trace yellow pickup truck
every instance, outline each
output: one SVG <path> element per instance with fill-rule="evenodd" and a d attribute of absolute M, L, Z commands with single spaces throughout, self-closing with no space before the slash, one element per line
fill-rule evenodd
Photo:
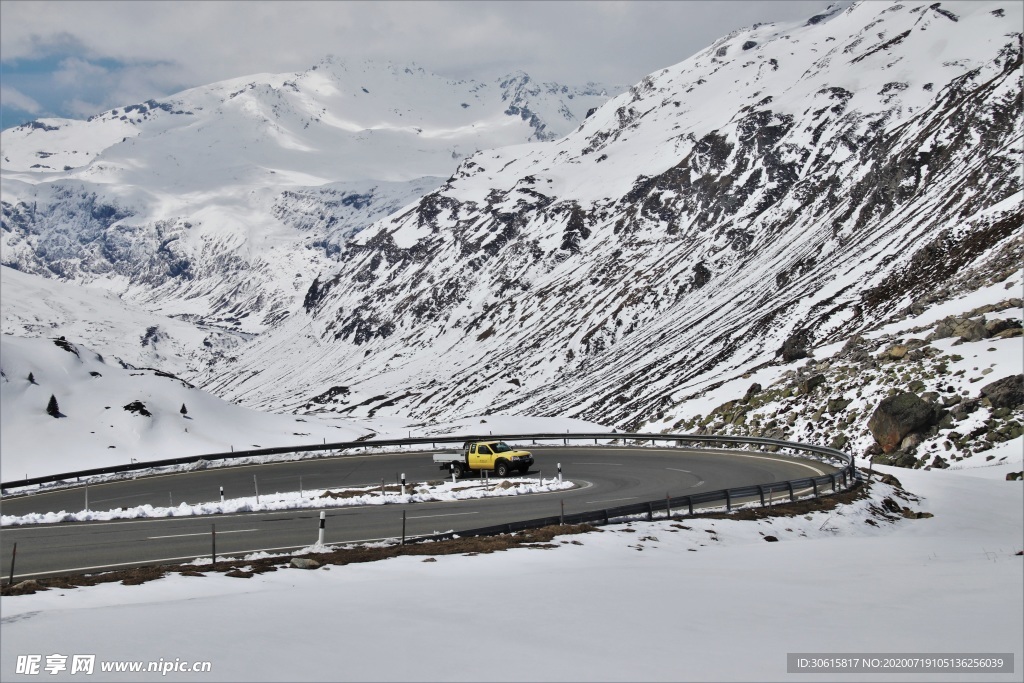
<path fill-rule="evenodd" d="M 503 441 L 481 441 L 477 442 L 466 442 L 461 453 L 435 453 L 432 460 L 442 469 L 451 471 L 458 478 L 471 471 L 493 471 L 498 477 L 504 477 L 515 471 L 526 474 L 535 461 L 530 451 L 514 449 Z"/>

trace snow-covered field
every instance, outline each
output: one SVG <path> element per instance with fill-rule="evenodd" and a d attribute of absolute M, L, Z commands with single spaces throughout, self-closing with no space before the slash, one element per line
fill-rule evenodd
<path fill-rule="evenodd" d="M 830 512 L 755 521 L 700 519 L 619 524 L 594 533 L 556 538 L 556 548 L 521 548 L 488 555 L 405 556 L 375 563 L 325 567 L 314 571 L 284 569 L 242 580 L 217 574 L 202 578 L 177 575 L 138 586 L 106 585 L 2 598 L 4 636 L 0 648 L 0 667 L 4 680 L 76 680 L 90 677 L 69 672 L 73 655 L 95 655 L 95 677 L 109 680 L 627 680 L 770 681 L 791 680 L 1020 681 L 1024 650 L 1024 571 L 1024 488 L 1018 483 L 967 476 L 961 472 L 881 468 L 900 479 L 910 497 L 876 481 L 870 498 Z M 842 653 L 1013 653 L 1014 674 L 975 674 L 825 675 L 787 674 L 787 652 Z M 99 673 L 104 662 L 210 663 L 209 673 Z M 878 508 L 884 497 L 935 516 L 921 520 L 882 516 Z M 43 655 L 38 676 L 16 675 L 19 655 Z M 50 675 L 43 667 L 51 654 L 64 655 L 69 669 Z"/>

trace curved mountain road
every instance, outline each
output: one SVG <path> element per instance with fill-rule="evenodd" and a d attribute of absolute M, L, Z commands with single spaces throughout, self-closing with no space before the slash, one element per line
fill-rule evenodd
<path fill-rule="evenodd" d="M 326 508 L 325 542 L 332 544 L 400 537 L 402 512 L 406 511 L 408 536 L 474 528 L 558 514 L 563 500 L 566 513 L 595 510 L 698 492 L 807 477 L 838 470 L 827 464 L 793 457 L 762 453 L 674 448 L 530 446 L 537 460 L 529 476 L 553 477 L 560 462 L 564 477 L 578 484 L 576 489 L 543 494 L 448 502 Z M 8 526 L 0 534 L 0 577 L 9 577 L 12 545 L 18 543 L 15 579 L 89 572 L 151 564 L 182 562 L 211 554 L 211 524 L 215 524 L 218 556 L 259 551 L 286 551 L 308 546 L 317 540 L 319 508 L 192 517 Z M 410 483 L 441 479 L 444 475 L 424 452 L 349 456 L 247 466 L 229 467 L 148 477 L 88 486 L 89 508 L 96 509 L 217 501 L 222 485 L 228 498 L 254 495 L 254 474 L 261 494 L 299 490 L 300 481 L 305 490 L 393 483 L 402 472 Z M 0 500 L 3 515 L 23 515 L 31 512 L 74 511 L 85 509 L 85 487 Z"/>

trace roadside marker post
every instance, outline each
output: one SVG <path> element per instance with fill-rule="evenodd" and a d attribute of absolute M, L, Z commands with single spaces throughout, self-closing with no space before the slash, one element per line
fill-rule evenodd
<path fill-rule="evenodd" d="M 406 480 L 405 473 L 401 473 L 401 493 L 403 497 L 406 495 Z M 403 513 L 403 519 L 404 517 L 404 511 Z"/>
<path fill-rule="evenodd" d="M 324 541 L 325 531 L 325 520 L 326 516 L 325 511 L 321 510 L 320 513 L 319 520 L 318 545 L 323 545 Z"/>
<path fill-rule="evenodd" d="M 17 543 L 16 541 L 13 545 L 11 565 L 9 577 L 9 581 L 8 585 L 12 587 L 14 583 L 13 581 L 16 556 Z"/>
<path fill-rule="evenodd" d="M 85 510 L 89 512 L 89 506 L 88 485 L 88 481 L 86 481 L 85 486 Z"/>
<path fill-rule="evenodd" d="M 253 477 L 254 484 L 254 488 L 257 504 L 261 503 L 259 499 L 260 498 L 258 486 L 257 475 L 254 474 Z"/>
<path fill-rule="evenodd" d="M 223 503 L 225 502 L 224 486 L 220 486 L 220 502 Z"/>
<path fill-rule="evenodd" d="M 401 545 L 405 546 L 406 534 L 406 512 L 407 511 L 403 510 L 402 515 L 402 530 Z"/>
<path fill-rule="evenodd" d="M 213 567 L 216 562 L 216 537 L 215 524 L 211 524 L 211 563 Z"/>
<path fill-rule="evenodd" d="M 302 477 L 300 474 L 299 478 L 300 490 L 300 499 L 304 499 L 304 490 Z"/>
<path fill-rule="evenodd" d="M 561 484 L 563 480 L 562 475 L 561 463 L 557 463 L 558 476 L 558 480 Z"/>

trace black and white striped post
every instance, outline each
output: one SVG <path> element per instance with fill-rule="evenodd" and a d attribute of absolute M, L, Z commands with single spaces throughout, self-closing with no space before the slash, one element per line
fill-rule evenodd
<path fill-rule="evenodd" d="M 403 497 L 406 495 L 406 480 L 405 473 L 401 473 L 401 493 Z"/>
<path fill-rule="evenodd" d="M 319 525 L 318 538 L 317 545 L 324 545 L 325 529 L 325 520 L 326 516 L 325 511 L 321 510 L 319 518 Z"/>
<path fill-rule="evenodd" d="M 224 486 L 220 486 L 220 502 L 223 503 L 225 502 Z"/>
<path fill-rule="evenodd" d="M 561 484 L 563 480 L 562 475 L 561 463 L 557 463 L 558 477 L 559 484 L 560 482 Z"/>

